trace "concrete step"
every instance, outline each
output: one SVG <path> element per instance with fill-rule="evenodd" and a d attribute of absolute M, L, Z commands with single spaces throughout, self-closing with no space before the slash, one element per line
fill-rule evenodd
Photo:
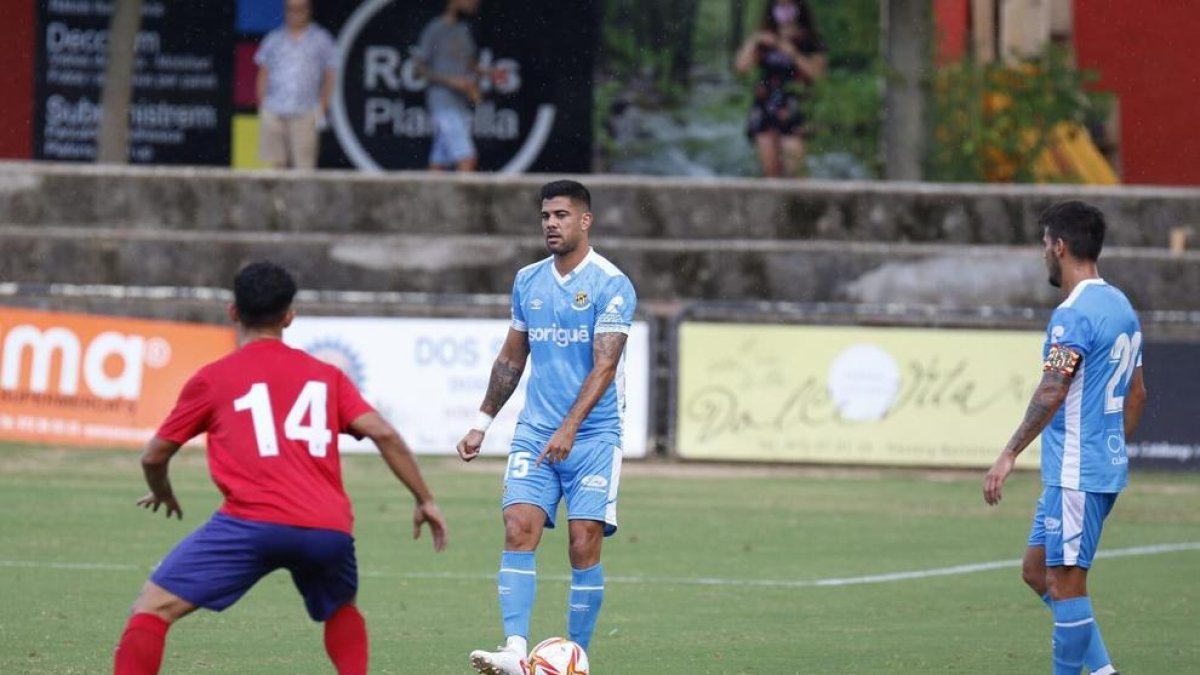
<path fill-rule="evenodd" d="M 239 267 L 249 261 L 268 257 L 294 270 L 302 287 L 356 291 L 388 291 L 445 294 L 508 294 L 515 270 L 546 255 L 540 237 L 457 235 L 434 236 L 259 232 L 201 232 L 120 228 L 26 227 L 0 226 L 0 279 L 30 283 L 105 284 L 135 286 L 227 287 Z M 643 299 L 665 301 L 677 299 L 925 304 L 943 307 L 1039 307 L 1052 305 L 1056 294 L 1047 284 L 1040 251 L 1034 247 L 859 242 L 724 240 L 670 240 L 599 236 L 595 247 L 628 273 Z M 1105 277 L 1125 290 L 1141 309 L 1184 310 L 1200 309 L 1200 253 L 1171 254 L 1163 251 L 1111 246 L 1103 255 L 1101 269 Z"/>
<path fill-rule="evenodd" d="M 116 225 L 151 230 L 255 232 L 536 235 L 539 231 L 537 190 L 549 177 L 404 173 L 373 175 L 350 172 L 237 172 L 218 169 L 0 163 L 0 223 L 40 227 L 50 224 L 104 228 Z M 1200 189 L 1133 187 L 949 185 L 943 184 L 722 179 L 704 180 L 598 175 L 580 177 L 592 190 L 597 234 L 634 238 L 871 241 L 1018 245 L 1039 243 L 1042 234 L 1036 223 L 1039 212 L 1054 201 L 1075 198 L 1091 201 L 1108 213 L 1112 245 L 1166 248 L 1173 229 L 1190 227 L 1200 237 Z"/>

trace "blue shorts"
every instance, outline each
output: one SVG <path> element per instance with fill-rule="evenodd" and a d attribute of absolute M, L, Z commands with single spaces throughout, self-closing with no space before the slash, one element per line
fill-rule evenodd
<path fill-rule="evenodd" d="M 559 502 L 566 498 L 568 520 L 591 520 L 605 523 L 604 537 L 610 536 L 617 531 L 616 509 L 622 454 L 618 435 L 604 434 L 577 441 L 565 460 L 553 463 L 546 461 L 535 467 L 536 461 L 549 439 L 525 432 L 519 427 L 510 452 L 505 477 L 502 507 L 506 508 L 513 504 L 530 504 L 540 507 L 546 514 L 546 527 L 554 528 Z"/>
<path fill-rule="evenodd" d="M 453 166 L 461 161 L 477 156 L 472 136 L 470 113 L 461 110 L 449 109 L 431 111 L 434 132 L 429 161 L 431 166 Z"/>
<path fill-rule="evenodd" d="M 1029 547 L 1044 547 L 1046 566 L 1076 566 L 1086 569 L 1090 568 L 1101 538 L 1104 521 L 1116 502 L 1118 493 L 1092 493 L 1054 486 L 1045 486 L 1038 501 L 1028 542 Z"/>
<path fill-rule="evenodd" d="M 215 611 L 222 611 L 233 604 L 264 576 L 280 568 L 287 569 L 304 600 L 308 613 L 314 621 L 325 621 L 337 610 L 356 596 L 358 583 L 354 539 L 348 534 L 333 530 L 305 528 L 241 519 L 217 512 L 211 519 L 180 542 L 160 563 L 151 576 L 152 582 L 191 603 Z"/>

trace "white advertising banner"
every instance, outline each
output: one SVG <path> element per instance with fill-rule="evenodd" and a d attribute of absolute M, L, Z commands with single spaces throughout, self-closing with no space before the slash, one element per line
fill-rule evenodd
<path fill-rule="evenodd" d="M 417 454 L 450 455 L 471 424 L 486 391 L 492 365 L 510 326 L 509 320 L 300 317 L 284 332 L 285 341 L 341 368 L 359 388 L 366 400 L 396 426 Z M 649 327 L 643 322 L 635 322 L 626 347 L 624 368 L 626 401 L 624 428 L 625 457 L 644 457 L 646 453 L 649 409 Z M 529 368 L 524 378 L 489 430 L 483 448 L 484 454 L 502 456 L 507 453 L 524 400 Z M 341 448 L 351 451 L 374 451 L 373 443 L 342 436 Z"/>

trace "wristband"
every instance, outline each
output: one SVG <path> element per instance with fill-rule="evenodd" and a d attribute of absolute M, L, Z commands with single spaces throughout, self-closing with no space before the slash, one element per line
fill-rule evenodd
<path fill-rule="evenodd" d="M 478 411 L 474 422 L 471 428 L 481 432 L 486 433 L 494 418 L 483 411 Z"/>

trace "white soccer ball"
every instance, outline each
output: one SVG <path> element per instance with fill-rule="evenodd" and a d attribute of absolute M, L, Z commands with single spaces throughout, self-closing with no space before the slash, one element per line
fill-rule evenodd
<path fill-rule="evenodd" d="M 534 647 L 529 656 L 528 663 L 530 670 L 530 675 L 589 675 L 590 668 L 587 655 L 579 644 L 567 639 L 559 637 L 554 637 L 542 641 Z"/>

